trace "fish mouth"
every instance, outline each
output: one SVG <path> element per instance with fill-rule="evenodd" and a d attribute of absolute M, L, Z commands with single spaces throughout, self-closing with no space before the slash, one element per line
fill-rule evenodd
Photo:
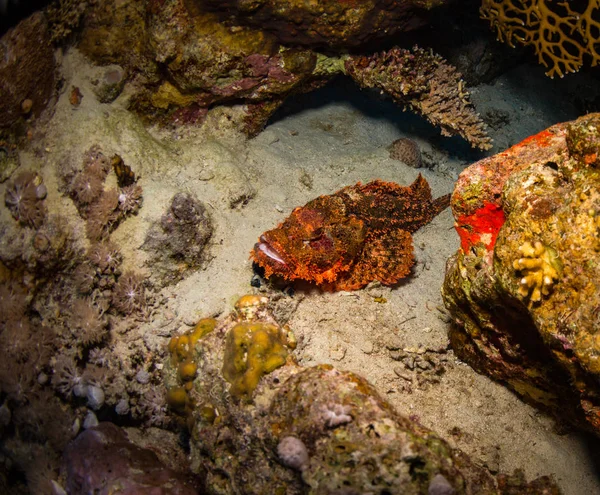
<path fill-rule="evenodd" d="M 260 242 L 256 244 L 256 248 L 257 248 L 269 258 L 282 265 L 287 265 L 285 261 L 284 261 L 279 253 L 273 247 L 264 236 L 260 236 Z"/>

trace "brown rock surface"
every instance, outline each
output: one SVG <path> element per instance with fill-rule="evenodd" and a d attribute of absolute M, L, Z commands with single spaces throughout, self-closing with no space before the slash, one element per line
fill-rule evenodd
<path fill-rule="evenodd" d="M 369 41 L 391 36 L 397 33 L 409 31 L 423 24 L 416 11 L 415 4 L 419 3 L 421 7 L 430 7 L 444 3 L 444 0 L 438 0 L 427 2 L 414 2 L 410 0 L 389 1 L 385 0 L 354 0 L 347 2 L 328 0 L 316 2 L 306 2 L 302 0 L 262 0 L 251 2 L 236 0 L 219 1 L 215 0 L 188 0 L 188 2 L 207 7 L 228 16 L 232 22 L 251 25 L 275 34 L 278 40 L 284 44 L 341 48 L 346 48 L 361 45 Z"/>
<path fill-rule="evenodd" d="M 8 127 L 15 123 L 23 114 L 31 112 L 35 115 L 39 115 L 46 106 L 55 89 L 55 62 L 53 50 L 50 43 L 50 32 L 44 15 L 39 12 L 26 19 L 10 30 L 0 40 L 0 107 L 0 127 Z"/>
<path fill-rule="evenodd" d="M 203 11 L 196 2 L 180 0 L 149 0 L 145 2 L 126 2 L 117 4 L 114 0 L 91 7 L 83 22 L 84 27 L 79 46 L 81 51 L 96 62 L 120 64 L 136 82 L 131 108 L 152 120 L 167 124 L 201 124 L 206 117 L 207 109 L 216 104 L 244 104 L 244 114 L 237 123 L 240 129 L 251 137 L 260 132 L 269 118 L 288 96 L 313 90 L 324 85 L 336 75 L 347 74 L 362 87 L 375 88 L 388 94 L 399 104 L 426 117 L 447 136 L 458 134 L 480 149 L 488 149 L 491 145 L 483 124 L 471 105 L 460 74 L 439 56 L 417 48 L 410 50 L 396 48 L 367 57 L 347 55 L 343 48 L 328 44 L 327 54 L 315 51 L 314 47 L 298 47 L 296 40 L 288 45 L 262 25 L 231 25 L 214 12 Z M 345 3 L 316 3 L 316 10 L 331 8 L 338 12 L 341 7 L 350 17 L 344 20 L 351 28 L 366 29 L 359 21 L 353 22 L 352 16 L 371 9 L 376 17 L 390 9 L 406 10 L 408 2 L 393 2 L 381 5 L 377 2 L 359 2 L 356 9 L 349 9 Z M 282 7 L 271 15 L 276 22 L 278 14 L 292 11 Z"/>
<path fill-rule="evenodd" d="M 165 467 L 153 451 L 136 445 L 129 440 L 125 431 L 113 424 L 105 422 L 85 431 L 69 444 L 65 452 L 64 463 L 67 475 L 67 491 L 71 495 L 93 493 L 103 494 L 118 493 L 133 495 L 151 494 L 162 495 L 193 495 L 199 492 L 192 479 Z"/>
<path fill-rule="evenodd" d="M 600 296 L 600 175 L 599 170 L 600 114 L 590 114 L 575 121 L 556 125 L 499 154 L 476 163 L 461 174 L 452 197 L 452 207 L 462 247 L 449 262 L 443 290 L 444 301 L 457 321 L 450 335 L 455 352 L 477 370 L 505 383 L 525 400 L 600 434 L 600 339 L 597 334 Z"/>

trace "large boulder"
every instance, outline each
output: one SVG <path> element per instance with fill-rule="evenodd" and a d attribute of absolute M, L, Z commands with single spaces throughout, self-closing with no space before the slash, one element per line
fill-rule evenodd
<path fill-rule="evenodd" d="M 70 495 L 87 494 L 94 493 L 100 495 L 116 494 L 129 495 L 153 494 L 158 495 L 193 495 L 198 493 L 198 483 L 187 475 L 176 472 L 164 465 L 152 450 L 138 446 L 131 441 L 124 430 L 112 423 L 104 422 L 83 432 L 67 446 L 64 455 L 64 470 L 66 474 L 66 488 Z"/>
<path fill-rule="evenodd" d="M 173 337 L 169 345 L 170 357 L 165 366 L 169 405 L 183 417 L 191 431 L 191 465 L 196 472 L 206 475 L 205 494 L 237 493 L 336 494 L 372 493 L 433 494 L 559 494 L 551 479 L 545 476 L 527 484 L 522 476 L 493 476 L 486 470 L 472 463 L 465 454 L 450 447 L 448 443 L 416 422 L 397 413 L 366 380 L 355 374 L 338 370 L 328 365 L 305 368 L 297 365 L 293 356 L 295 340 L 289 328 L 279 326 L 269 313 L 267 297 L 243 296 L 236 304 L 236 311 L 224 320 L 204 319 L 186 333 Z"/>
<path fill-rule="evenodd" d="M 527 401 L 600 434 L 600 224 L 600 114 L 589 114 L 575 121 L 556 125 L 497 155 L 481 160 L 464 171 L 457 182 L 451 204 L 462 246 L 449 261 L 443 289 L 444 300 L 456 322 L 449 334 L 456 354 L 480 372 L 504 383 Z"/>

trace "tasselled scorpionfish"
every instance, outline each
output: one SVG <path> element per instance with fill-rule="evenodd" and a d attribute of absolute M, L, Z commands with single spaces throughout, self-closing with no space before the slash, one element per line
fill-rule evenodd
<path fill-rule="evenodd" d="M 393 285 L 409 274 L 414 262 L 414 255 L 411 234 L 428 223 L 449 205 L 450 195 L 445 195 L 433 200 L 428 182 L 420 174 L 412 185 L 406 186 L 380 180 L 346 187 L 333 194 L 321 196 L 292 211 L 291 215 L 275 228 L 262 234 L 251 252 L 251 258 L 264 269 L 266 278 L 276 275 L 292 281 L 300 279 L 313 282 L 329 290 L 354 290 L 359 289 L 376 280 L 385 285 Z"/>

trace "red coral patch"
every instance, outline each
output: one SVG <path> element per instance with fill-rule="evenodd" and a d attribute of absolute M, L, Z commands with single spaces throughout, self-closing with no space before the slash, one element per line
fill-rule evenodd
<path fill-rule="evenodd" d="M 492 250 L 495 244 L 498 233 L 505 220 L 505 216 L 501 207 L 493 203 L 485 202 L 483 207 L 479 208 L 473 214 L 460 216 L 455 227 L 461 240 L 461 247 L 463 252 L 467 253 L 471 247 L 479 243 L 485 244 L 487 250 Z"/>

